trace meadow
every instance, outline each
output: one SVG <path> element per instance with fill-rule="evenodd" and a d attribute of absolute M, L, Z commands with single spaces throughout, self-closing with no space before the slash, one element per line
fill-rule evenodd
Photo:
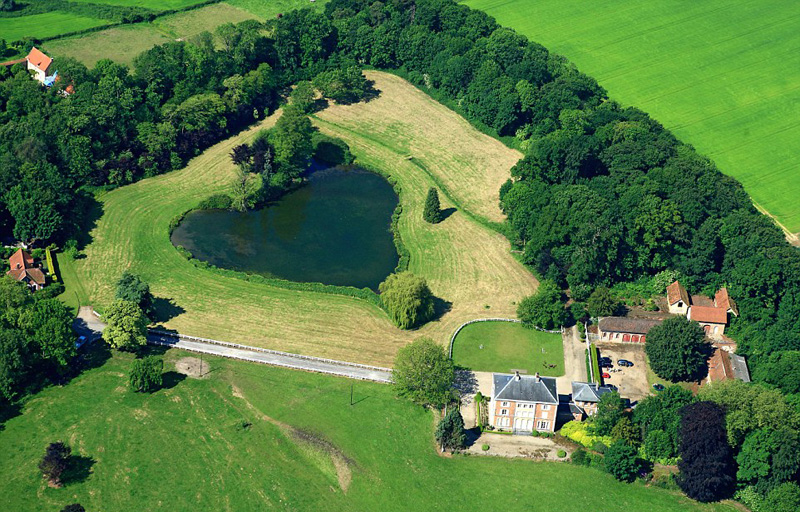
<path fill-rule="evenodd" d="M 104 213 L 90 234 L 93 240 L 85 249 L 85 257 L 67 264 L 65 297 L 72 301 L 81 287 L 86 302 L 100 309 L 113 300 L 114 284 L 125 269 L 141 274 L 161 300 L 164 325 L 182 333 L 292 352 L 390 366 L 398 347 L 424 334 L 444 345 L 461 322 L 488 315 L 514 316 L 518 300 L 536 291 L 537 279 L 512 256 L 507 238 L 487 227 L 489 221 L 503 218 L 497 203 L 497 192 L 520 154 L 474 129 L 468 122 L 397 76 L 379 72 L 370 72 L 380 96 L 366 103 L 331 107 L 317 114 L 314 121 L 323 132 L 339 137 L 349 144 L 359 164 L 387 175 L 398 182 L 403 210 L 398 226 L 403 241 L 410 254 L 410 270 L 426 278 L 434 294 L 443 302 L 443 315 L 416 331 L 401 331 L 392 325 L 385 312 L 370 302 L 341 295 L 291 290 L 266 283 L 241 280 L 192 265 L 170 244 L 168 223 L 213 194 L 228 191 L 235 171 L 229 155 L 233 147 L 251 139 L 259 129 L 269 128 L 279 114 L 205 151 L 181 170 L 128 185 L 98 197 Z M 455 208 L 441 224 L 431 225 L 422 220 L 422 209 L 429 186 L 440 186 L 443 208 Z"/>
<path fill-rule="evenodd" d="M 514 370 L 524 370 L 530 374 L 539 373 L 550 376 L 560 376 L 564 374 L 564 360 L 562 336 L 527 328 L 518 323 L 502 322 L 479 322 L 464 327 L 455 338 L 453 345 L 453 359 L 456 364 L 476 371 L 491 372 L 510 372 Z"/>
<path fill-rule="evenodd" d="M 800 172 L 796 155 L 800 149 L 800 41 L 800 4 L 778 0 L 708 0 L 700 3 L 677 0 L 587 2 L 583 0 L 464 0 L 468 6 L 484 10 L 499 21 L 574 62 L 579 69 L 597 79 L 613 99 L 643 109 L 685 141 L 716 162 L 721 171 L 740 180 L 757 205 L 779 221 L 791 233 L 800 233 Z"/>
<path fill-rule="evenodd" d="M 46 38 L 69 32 L 87 29 L 111 23 L 111 21 L 104 19 L 87 17 L 59 11 L 53 11 L 21 17 L 0 18 L 0 38 L 10 42 L 27 37 Z"/>
<path fill-rule="evenodd" d="M 131 393 L 126 386 L 132 354 L 108 353 L 106 347 L 97 344 L 86 358 L 87 369 L 66 386 L 52 387 L 30 398 L 18 414 L 0 424 L 0 475 L 0 490 L 5 510 L 55 512 L 70 503 L 80 502 L 87 510 L 140 510 L 177 512 L 201 510 L 390 510 L 484 510 L 488 504 L 507 510 L 530 508 L 570 512 L 580 510 L 674 512 L 731 512 L 738 509 L 731 504 L 700 505 L 673 491 L 621 483 L 599 470 L 572 465 L 474 456 L 439 456 L 432 441 L 433 414 L 396 397 L 392 387 L 207 357 L 210 367 L 201 380 L 176 372 L 176 364 L 191 354 L 173 349 L 165 354 L 165 387 L 152 394 Z M 71 445 L 74 455 L 62 489 L 49 488 L 36 467 L 48 443 L 61 440 Z"/>
<path fill-rule="evenodd" d="M 69 0 L 80 3 L 87 3 L 102 4 L 125 7 L 139 7 L 151 9 L 155 11 L 161 11 L 179 9 L 194 5 L 202 2 L 204 0 Z"/>

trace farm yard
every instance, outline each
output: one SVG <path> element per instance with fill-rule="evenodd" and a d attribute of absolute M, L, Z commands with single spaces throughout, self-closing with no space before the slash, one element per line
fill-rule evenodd
<path fill-rule="evenodd" d="M 525 327 L 520 324 L 508 322 L 477 322 L 464 327 L 455 338 L 453 346 L 453 359 L 456 365 L 482 372 L 509 372 L 519 370 L 529 374 L 540 373 L 544 375 L 557 377 L 564 374 L 564 358 L 562 338 L 560 334 L 548 333 Z"/>
<path fill-rule="evenodd" d="M 161 510 L 175 512 L 218 509 L 223 502 L 227 510 L 406 510 L 411 502 L 416 510 L 473 509 L 462 502 L 465 496 L 481 501 L 512 509 L 535 500 L 540 507 L 556 510 L 577 510 L 565 503 L 610 512 L 644 509 L 654 512 L 731 512 L 738 509 L 731 504 L 701 505 L 676 492 L 619 482 L 603 471 L 564 463 L 545 463 L 489 457 L 439 456 L 431 442 L 432 416 L 427 410 L 395 397 L 391 386 L 368 383 L 355 383 L 353 406 L 349 405 L 351 380 L 207 357 L 208 371 L 200 378 L 186 376 L 187 353 L 175 350 L 165 352 L 165 387 L 152 394 L 134 393 L 127 389 L 127 372 L 134 356 L 118 352 L 111 356 L 104 347 L 95 346 L 87 360 L 88 369 L 67 386 L 51 387 L 28 401 L 17 416 L 6 420 L 0 433 L 4 456 L 0 460 L 0 488 L 6 509 L 21 512 L 59 509 L 68 503 L 79 502 L 88 510 Z M 47 443 L 61 439 L 73 448 L 74 467 L 64 475 L 64 489 L 49 488 L 35 466 Z M 521 486 L 508 482 L 509 471 L 526 484 Z M 482 484 L 476 492 L 475 480 Z"/>
<path fill-rule="evenodd" d="M 556 53 L 564 55 L 608 90 L 610 96 L 626 105 L 633 105 L 647 112 L 716 163 L 720 170 L 740 180 L 755 202 L 773 216 L 791 233 L 800 233 L 800 181 L 795 157 L 800 147 L 800 55 L 797 51 L 800 37 L 796 22 L 800 14 L 799 3 L 779 0 L 747 1 L 712 0 L 701 2 L 662 0 L 643 2 L 586 2 L 582 0 L 465 0 L 464 4 L 486 11 L 502 24 L 513 28 Z"/>
<path fill-rule="evenodd" d="M 190 162 L 186 168 L 129 185 L 100 196 L 104 214 L 91 234 L 93 241 L 85 250 L 86 258 L 70 262 L 65 296 L 74 295 L 80 281 L 91 304 L 101 308 L 113 299 L 113 284 L 126 268 L 139 274 L 151 284 L 155 295 L 173 301 L 165 326 L 187 334 L 310 355 L 389 366 L 399 346 L 426 334 L 444 346 L 461 323 L 484 315 L 514 316 L 517 301 L 536 290 L 537 279 L 512 256 L 508 240 L 484 224 L 502 217 L 495 196 L 520 154 L 472 128 L 469 123 L 399 77 L 381 72 L 368 72 L 381 94 L 370 102 L 344 106 L 333 106 L 316 115 L 314 121 L 324 133 L 336 136 L 348 143 L 361 165 L 389 174 L 401 187 L 400 201 L 404 208 L 398 225 L 404 243 L 411 255 L 410 270 L 426 278 L 432 290 L 449 308 L 440 318 L 415 331 L 401 331 L 391 324 L 385 312 L 371 303 L 345 296 L 292 290 L 225 276 L 197 267 L 182 257 L 170 242 L 168 228 L 170 221 L 212 194 L 228 190 L 234 170 L 229 154 L 234 146 L 252 138 L 257 130 L 271 125 L 275 115 L 254 128 L 215 145 Z M 434 226 L 425 222 L 421 214 L 426 193 L 436 183 L 441 187 L 444 208 L 457 208 L 445 221 Z"/>

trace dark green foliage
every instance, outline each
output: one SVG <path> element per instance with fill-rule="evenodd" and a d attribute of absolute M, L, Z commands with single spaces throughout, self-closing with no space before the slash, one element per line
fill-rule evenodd
<path fill-rule="evenodd" d="M 592 431 L 597 434 L 603 436 L 612 435 L 612 430 L 623 418 L 625 406 L 624 402 L 617 391 L 603 394 L 600 398 L 597 408 L 597 412 L 592 419 L 591 426 Z"/>
<path fill-rule="evenodd" d="M 442 220 L 442 215 L 438 193 L 437 189 L 433 187 L 429 189 L 426 199 L 423 212 L 423 218 L 427 223 L 436 224 Z"/>
<path fill-rule="evenodd" d="M 135 303 L 139 306 L 146 316 L 152 318 L 154 313 L 154 298 L 150 290 L 149 284 L 144 281 L 137 275 L 130 272 L 126 271 L 121 277 L 117 284 L 116 294 L 115 298 Z"/>
<path fill-rule="evenodd" d="M 282 175 L 278 179 L 287 180 L 295 180 L 306 169 L 313 150 L 311 138 L 313 129 L 310 120 L 300 109 L 291 106 L 285 108 L 284 112 L 276 123 L 274 128 L 269 133 L 269 141 L 274 149 L 274 159 L 278 173 Z"/>
<path fill-rule="evenodd" d="M 197 208 L 201 210 L 220 209 L 230 209 L 232 206 L 232 201 L 231 197 L 225 194 L 215 194 L 200 203 Z"/>
<path fill-rule="evenodd" d="M 736 466 L 732 456 L 731 449 L 727 442 L 724 421 L 724 410 L 712 402 L 697 402 L 685 407 L 682 412 L 679 454 L 681 458 L 678 464 L 680 472 L 678 483 L 681 488 L 690 498 L 703 502 L 711 502 L 727 498 L 732 494 L 735 483 Z"/>
<path fill-rule="evenodd" d="M 573 451 L 570 457 L 571 462 L 574 464 L 583 466 L 588 465 L 588 461 L 587 452 L 582 449 L 578 449 Z"/>
<path fill-rule="evenodd" d="M 797 477 L 800 470 L 800 441 L 798 433 L 787 428 L 781 428 L 776 430 L 768 429 L 755 430 L 747 436 L 736 459 L 738 466 L 737 479 L 740 483 L 752 485 L 761 493 L 765 494 L 782 483 Z"/>
<path fill-rule="evenodd" d="M 14 10 L 15 6 L 15 4 L 14 0 L 0 0 L 0 11 L 10 11 Z"/>
<path fill-rule="evenodd" d="M 520 302 L 517 309 L 517 316 L 523 323 L 545 329 L 557 329 L 564 325 L 566 318 L 566 310 L 564 306 L 563 295 L 561 291 L 554 282 L 546 280 L 541 282 L 537 291 L 534 295 L 527 297 Z"/>
<path fill-rule="evenodd" d="M 464 427 L 464 422 L 458 407 L 454 406 L 449 409 L 446 415 L 442 418 L 437 426 L 435 433 L 435 438 L 438 444 L 445 449 L 456 450 L 464 448 L 466 444 L 466 433 Z"/>
<path fill-rule="evenodd" d="M 357 102 L 363 99 L 366 95 L 369 89 L 369 85 L 360 68 L 353 66 L 342 68 L 336 68 L 321 73 L 314 78 L 313 83 L 314 87 L 319 90 L 323 97 L 328 98 L 339 104 L 348 104 Z"/>
<path fill-rule="evenodd" d="M 392 274 L 379 286 L 380 297 L 393 322 L 402 329 L 410 329 L 423 324 L 432 318 L 434 314 L 434 298 L 424 278 L 415 275 L 408 271 Z"/>
<path fill-rule="evenodd" d="M 618 480 L 626 482 L 631 482 L 635 479 L 640 467 L 640 464 L 637 458 L 637 450 L 629 444 L 622 440 L 617 440 L 605 451 L 604 466 L 605 470 Z"/>
<path fill-rule="evenodd" d="M 163 382 L 163 378 L 162 374 L 163 368 L 163 360 L 154 356 L 147 356 L 133 361 L 129 375 L 129 385 L 132 390 L 138 392 L 152 392 L 158 390 L 161 386 Z"/>
<path fill-rule="evenodd" d="M 60 511 L 63 512 L 86 512 L 85 508 L 79 504 L 71 504 L 66 506 Z"/>
<path fill-rule="evenodd" d="M 795 512 L 800 509 L 800 486 L 795 482 L 787 482 L 778 486 L 767 494 L 766 499 L 764 500 L 760 509 L 761 512 Z"/>
<path fill-rule="evenodd" d="M 788 393 L 800 393 L 800 362 L 800 350 L 792 350 L 790 351 L 780 352 L 774 353 L 760 359 L 753 372 L 753 376 L 755 380 L 762 381 L 773 385 Z"/>
<path fill-rule="evenodd" d="M 47 446 L 46 452 L 38 466 L 43 476 L 49 481 L 52 486 L 57 487 L 61 485 L 61 476 L 67 467 L 68 463 L 68 459 L 71 453 L 71 448 L 66 445 L 62 442 L 54 442 Z"/>
<path fill-rule="evenodd" d="M 641 436 L 640 431 L 631 421 L 629 417 L 623 416 L 614 426 L 611 431 L 611 435 L 613 438 L 621 440 L 633 446 L 638 446 L 641 441 Z"/>
<path fill-rule="evenodd" d="M 316 132 L 312 135 L 313 153 L 313 158 L 318 161 L 332 166 L 341 165 L 348 165 L 353 163 L 355 158 L 352 154 L 348 145 L 340 139 L 332 137 Z"/>
<path fill-rule="evenodd" d="M 645 348 L 651 367 L 656 374 L 660 377 L 674 382 L 679 381 L 694 380 L 702 377 L 713 349 L 710 344 L 705 341 L 705 334 L 702 327 L 696 322 L 687 320 L 684 316 L 676 316 L 666 320 L 661 324 L 654 327 L 648 333 Z"/>
<path fill-rule="evenodd" d="M 595 317 L 611 316 L 615 314 L 620 307 L 619 301 L 614 297 L 609 289 L 605 287 L 597 287 L 589 297 L 586 304 L 587 310 L 590 316 Z"/>
<path fill-rule="evenodd" d="M 691 392 L 676 385 L 673 385 L 654 395 L 649 396 L 642 400 L 633 411 L 633 422 L 641 429 L 644 440 L 643 447 L 643 456 L 654 462 L 674 458 L 678 456 L 680 421 L 680 410 L 696 400 Z"/>
<path fill-rule="evenodd" d="M 452 360 L 448 357 L 443 348 L 428 338 L 421 338 L 398 350 L 394 365 L 393 380 L 399 395 L 407 397 L 419 404 L 440 407 L 450 403 L 453 399 L 454 366 Z"/>

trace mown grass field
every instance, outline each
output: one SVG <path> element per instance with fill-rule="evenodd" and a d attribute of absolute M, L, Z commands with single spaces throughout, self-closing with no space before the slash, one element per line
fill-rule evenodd
<path fill-rule="evenodd" d="M 564 358 L 562 338 L 560 334 L 553 334 L 527 328 L 517 323 L 503 322 L 481 322 L 468 325 L 462 329 L 454 340 L 453 349 L 453 359 L 456 364 L 476 371 L 491 372 L 510 372 L 514 370 L 524 370 L 529 374 L 540 373 L 544 375 L 556 377 L 564 374 Z"/>
<path fill-rule="evenodd" d="M 186 378 L 175 372 L 175 362 L 191 354 L 177 350 L 165 353 L 166 388 L 151 394 L 130 393 L 126 383 L 132 355 L 117 353 L 103 364 L 105 348 L 92 349 L 97 367 L 86 371 L 66 386 L 49 388 L 30 399 L 19 415 L 8 420 L 0 427 L 0 491 L 4 509 L 19 512 L 55 512 L 70 503 L 80 502 L 87 510 L 136 510 L 182 512 L 202 510 L 252 511 L 257 510 L 385 511 L 484 510 L 489 503 L 503 510 L 519 510 L 535 504 L 536 510 L 627 512 L 634 509 L 655 512 L 730 512 L 737 509 L 728 504 L 700 505 L 674 492 L 620 483 L 602 471 L 565 464 L 471 456 L 440 457 L 432 443 L 433 419 L 431 413 L 395 397 L 392 387 L 214 358 L 204 379 Z M 69 443 L 79 463 L 62 489 L 49 488 L 36 467 L 48 443 L 59 440 Z M 354 405 L 350 405 L 350 387 L 354 385 Z M 252 425 L 241 429 L 242 421 Z"/>
<path fill-rule="evenodd" d="M 390 174 L 402 188 L 400 200 L 404 210 L 398 225 L 404 242 L 411 255 L 410 270 L 427 279 L 434 294 L 450 305 L 449 311 L 417 331 L 402 331 L 394 327 L 382 310 L 368 302 L 340 295 L 295 291 L 229 277 L 193 266 L 179 254 L 168 239 L 169 222 L 207 197 L 230 189 L 234 170 L 229 155 L 234 146 L 251 139 L 259 129 L 270 127 L 275 118 L 218 144 L 191 161 L 186 168 L 117 189 L 100 197 L 104 213 L 91 233 L 93 241 L 85 250 L 86 257 L 72 262 L 75 279 L 65 278 L 68 295 L 75 280 L 81 283 L 91 304 L 101 308 L 112 301 L 115 283 L 126 268 L 142 275 L 157 297 L 174 301 L 173 316 L 164 324 L 183 333 L 305 354 L 390 366 L 398 348 L 416 337 L 428 335 L 444 345 L 461 322 L 488 315 L 514 316 L 517 301 L 536 290 L 537 280 L 511 255 L 508 240 L 471 216 L 478 215 L 493 219 L 501 218 L 495 195 L 520 154 L 476 130 L 458 116 L 400 78 L 385 73 L 371 72 L 381 96 L 367 103 L 327 109 L 314 120 L 323 131 L 345 139 L 362 165 Z M 423 203 L 429 187 L 441 182 L 443 206 L 459 208 L 440 224 L 432 225 L 422 221 Z"/>
<path fill-rule="evenodd" d="M 162 11 L 183 8 L 200 3 L 203 0 L 70 0 L 70 1 L 110 5 L 128 7 L 141 7 L 151 9 L 155 11 Z"/>
<path fill-rule="evenodd" d="M 800 230 L 800 130 L 800 3 L 781 0 L 707 0 L 699 3 L 676 0 L 588 2 L 584 0 L 465 0 L 464 4 L 486 11 L 503 25 L 511 27 L 576 63 L 579 69 L 596 78 L 615 100 L 642 108 L 681 138 L 715 161 L 721 170 L 741 181 L 754 200 L 794 234 Z"/>
<path fill-rule="evenodd" d="M 88 34 L 49 41 L 44 44 L 44 49 L 54 56 L 66 56 L 74 58 L 91 67 L 99 60 L 109 58 L 117 62 L 131 64 L 136 56 L 154 46 L 178 39 L 188 39 L 204 31 L 213 32 L 216 27 L 225 23 L 236 23 L 249 19 L 263 20 L 260 16 L 225 3 L 219 3 L 158 18 L 151 22 L 119 26 Z"/>
<path fill-rule="evenodd" d="M 21 17 L 0 18 L 0 38 L 9 42 L 28 37 L 42 38 L 55 36 L 61 34 L 109 24 L 109 20 L 88 17 L 57 11 Z"/>

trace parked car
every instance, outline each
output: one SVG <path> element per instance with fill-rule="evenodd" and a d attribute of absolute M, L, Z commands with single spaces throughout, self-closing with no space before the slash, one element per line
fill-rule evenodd
<path fill-rule="evenodd" d="M 602 378 L 607 379 L 611 378 L 610 374 L 608 373 L 602 373 Z"/>
<path fill-rule="evenodd" d="M 600 361 L 599 364 L 600 368 L 613 368 L 613 365 L 611 361 Z"/>
<path fill-rule="evenodd" d="M 612 391 L 618 391 L 618 390 L 617 386 L 610 384 L 605 384 L 605 387 L 611 390 Z"/>
<path fill-rule="evenodd" d="M 655 384 L 653 384 L 653 388 L 658 392 L 662 391 L 666 388 L 661 384 L 657 383 Z"/>
<path fill-rule="evenodd" d="M 610 364 L 612 363 L 612 359 L 609 357 L 600 357 L 597 361 L 601 364 L 606 363 Z"/>
<path fill-rule="evenodd" d="M 634 365 L 634 363 L 628 360 L 624 359 L 619 359 L 617 362 L 618 365 L 624 367 L 633 367 Z"/>

